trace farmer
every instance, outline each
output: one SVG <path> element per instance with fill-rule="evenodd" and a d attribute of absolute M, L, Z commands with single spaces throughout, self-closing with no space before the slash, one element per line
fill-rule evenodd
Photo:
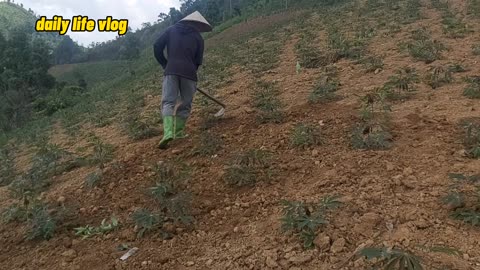
<path fill-rule="evenodd" d="M 167 149 L 168 143 L 174 139 L 185 138 L 185 125 L 191 111 L 193 99 L 196 91 L 197 77 L 197 72 L 203 60 L 204 46 L 204 41 L 199 32 L 208 32 L 212 30 L 211 26 L 203 16 L 197 10 L 167 29 L 157 40 L 154 45 L 154 53 L 155 57 L 164 70 L 163 87 L 161 107 L 162 111 L 164 133 L 163 137 L 158 146 L 161 149 Z M 167 58 L 164 56 L 164 48 L 167 48 Z M 176 100 L 179 99 L 178 106 Z"/>

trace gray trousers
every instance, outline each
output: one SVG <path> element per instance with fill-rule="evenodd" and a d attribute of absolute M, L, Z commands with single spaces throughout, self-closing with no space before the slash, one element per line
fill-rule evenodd
<path fill-rule="evenodd" d="M 173 75 L 165 75 L 163 80 L 162 103 L 162 116 L 177 116 L 186 119 L 190 116 L 190 111 L 191 113 L 193 99 L 196 92 L 196 82 L 179 76 Z M 178 99 L 180 101 L 175 111 Z"/>

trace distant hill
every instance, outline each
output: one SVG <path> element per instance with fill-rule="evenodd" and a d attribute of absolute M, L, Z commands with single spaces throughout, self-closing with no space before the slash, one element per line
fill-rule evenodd
<path fill-rule="evenodd" d="M 27 25 L 31 25 L 33 26 L 36 20 L 36 17 L 33 11 L 29 11 L 19 5 L 12 3 L 4 2 L 0 2 L 0 32 L 4 35 L 8 36 L 9 32 L 18 27 L 21 27 Z"/>
<path fill-rule="evenodd" d="M 52 49 L 56 48 L 61 41 L 64 38 L 56 33 L 36 33 L 34 30 L 35 23 L 37 18 L 33 10 L 29 9 L 26 9 L 20 4 L 5 2 L 0 2 L 0 33 L 8 38 L 11 32 L 19 28 L 25 27 L 31 32 L 33 37 L 39 37 L 45 40 L 49 44 Z"/>

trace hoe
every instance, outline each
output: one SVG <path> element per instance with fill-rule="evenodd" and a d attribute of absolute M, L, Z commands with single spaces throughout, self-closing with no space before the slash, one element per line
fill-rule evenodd
<path fill-rule="evenodd" d="M 222 117 L 225 113 L 226 105 L 213 97 L 211 95 L 204 91 L 198 88 L 197 89 L 198 91 L 205 96 L 216 103 L 222 107 L 214 116 L 218 118 L 218 117 Z"/>

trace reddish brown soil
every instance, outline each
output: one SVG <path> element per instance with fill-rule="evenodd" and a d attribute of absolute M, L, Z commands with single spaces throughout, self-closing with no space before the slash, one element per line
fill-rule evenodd
<path fill-rule="evenodd" d="M 447 176 L 451 172 L 480 173 L 480 160 L 468 159 L 461 154 L 463 149 L 458 123 L 462 118 L 479 116 L 480 101 L 462 97 L 463 84 L 460 75 L 479 75 L 478 57 L 471 56 L 470 47 L 479 40 L 476 33 L 459 40 L 445 38 L 441 30 L 439 13 L 434 9 L 424 8 L 425 19 L 407 27 L 393 38 L 378 35 L 371 43 L 370 50 L 385 56 L 385 66 L 379 74 L 366 74 L 362 67 L 344 59 L 337 64 L 343 100 L 327 104 L 311 105 L 306 99 L 321 70 L 305 70 L 298 76 L 295 71 L 296 58 L 294 48 L 297 39 L 293 37 L 285 45 L 278 68 L 262 76 L 264 80 L 277 82 L 286 115 L 285 123 L 260 125 L 255 122 L 255 111 L 251 107 L 250 85 L 255 79 L 247 72 L 236 66 L 231 85 L 217 91 L 230 108 L 223 120 L 218 121 L 212 129 L 223 137 L 223 149 L 213 158 L 201 158 L 190 153 L 197 144 L 200 118 L 195 112 L 189 127 L 191 137 L 182 143 L 176 143 L 173 150 L 163 152 L 155 148 L 158 138 L 132 143 L 112 127 L 97 131 L 97 135 L 116 145 L 116 162 L 105 169 L 105 178 L 101 185 L 92 191 L 82 188 L 84 176 L 94 169 L 83 168 L 57 177 L 45 197 L 54 204 L 60 196 L 66 197 L 65 206 L 72 211 L 53 240 L 40 242 L 24 241 L 22 226 L 0 225 L 0 260 L 2 269 L 289 269 L 367 269 L 364 259 L 351 258 L 357 248 L 367 245 L 404 247 L 422 257 L 426 269 L 443 266 L 447 269 L 480 269 L 480 230 L 449 218 L 449 211 L 442 206 L 441 198 L 446 194 L 451 183 Z M 393 106 L 392 120 L 394 143 L 393 149 L 383 151 L 351 150 L 350 141 L 351 128 L 358 121 L 359 95 L 367 94 L 374 86 L 381 86 L 396 69 L 406 66 L 415 67 L 421 75 L 426 74 L 429 65 L 414 61 L 407 55 L 399 51 L 397 44 L 419 25 L 427 25 L 435 37 L 452 47 L 444 59 L 433 64 L 461 63 L 471 70 L 465 74 L 456 75 L 456 82 L 434 90 L 422 83 L 418 85 L 418 92 L 411 99 Z M 180 156 L 194 169 L 187 189 L 193 194 L 193 213 L 197 221 L 193 231 L 179 229 L 172 240 L 163 240 L 158 233 L 137 240 L 130 215 L 137 208 L 149 206 L 152 202 L 144 190 L 153 185 L 152 164 Z M 298 238 L 284 233 L 280 229 L 281 199 L 316 202 L 324 195 L 341 194 L 344 205 L 329 218 L 331 222 L 320 233 L 338 243 L 345 240 L 345 245 L 338 250 L 304 250 Z M 275 176 L 271 182 L 258 184 L 252 188 L 235 189 L 227 186 L 223 180 L 225 162 L 235 153 L 252 148 L 270 150 L 274 155 Z M 297 122 L 320 123 L 324 144 L 301 151 L 290 146 L 290 131 Z M 72 228 L 87 224 L 94 225 L 113 215 L 117 216 L 123 225 L 119 231 L 106 236 L 84 240 L 74 237 Z M 115 250 L 123 242 L 139 248 L 139 252 L 124 262 L 118 261 L 123 252 Z M 443 246 L 457 249 L 464 254 L 459 256 L 424 251 L 424 247 Z M 1 205 L 9 204 L 6 188 L 0 188 Z"/>

